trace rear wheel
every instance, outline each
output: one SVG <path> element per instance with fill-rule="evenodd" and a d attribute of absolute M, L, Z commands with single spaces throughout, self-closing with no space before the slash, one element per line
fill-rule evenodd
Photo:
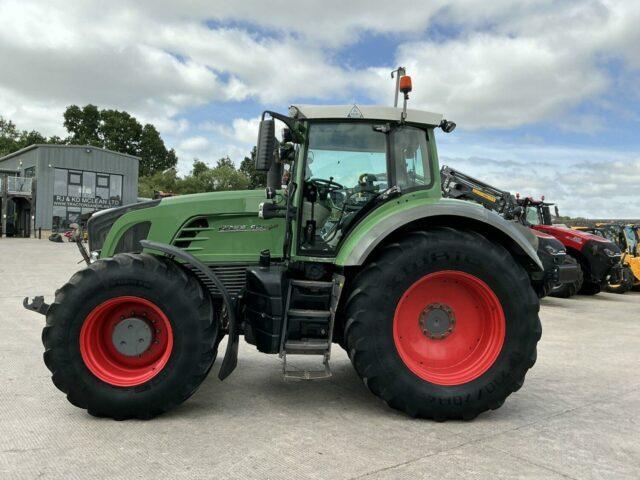
<path fill-rule="evenodd" d="M 573 264 L 577 265 L 577 270 L 578 278 L 574 282 L 562 284 L 556 287 L 551 291 L 549 295 L 553 297 L 564 298 L 569 298 L 577 294 L 577 292 L 581 289 L 584 279 L 584 275 L 580 263 L 575 258 L 568 254 L 565 258 L 565 263 L 569 264 Z"/>
<path fill-rule="evenodd" d="M 118 419 L 135 418 L 151 418 L 181 403 L 194 393 L 212 366 L 217 350 L 219 328 L 213 314 L 210 296 L 203 291 L 198 281 L 175 263 L 147 254 L 121 254 L 109 259 L 99 261 L 74 275 L 69 282 L 56 292 L 56 297 L 47 314 L 47 323 L 42 336 L 45 348 L 44 359 L 56 387 L 65 393 L 70 402 L 94 415 Z"/>
<path fill-rule="evenodd" d="M 469 419 L 486 410 L 498 408 L 510 394 L 520 388 L 527 370 L 534 364 L 541 328 L 537 313 L 539 305 L 527 274 L 506 250 L 476 233 L 443 228 L 430 231 L 411 233 L 401 241 L 385 246 L 354 280 L 346 305 L 345 337 L 350 357 L 357 371 L 371 391 L 393 407 L 414 416 L 437 419 Z"/>

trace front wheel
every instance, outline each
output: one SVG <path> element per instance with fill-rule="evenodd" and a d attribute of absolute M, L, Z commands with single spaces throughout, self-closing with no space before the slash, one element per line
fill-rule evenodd
<path fill-rule="evenodd" d="M 564 263 L 576 265 L 578 274 L 577 279 L 573 282 L 558 285 L 551 290 L 550 296 L 560 298 L 569 298 L 577 294 L 577 292 L 581 289 L 584 279 L 583 271 L 580 263 L 572 255 L 567 254 Z"/>
<path fill-rule="evenodd" d="M 146 254 L 119 254 L 112 258 L 98 261 L 73 276 L 70 281 L 56 292 L 55 300 L 47 313 L 47 324 L 41 336 L 45 347 L 44 359 L 56 387 L 65 393 L 70 402 L 94 415 L 118 419 L 137 418 L 150 418 L 168 410 L 181 403 L 194 393 L 206 376 L 216 357 L 219 327 L 212 311 L 212 300 L 193 276 L 171 261 Z"/>
<path fill-rule="evenodd" d="M 632 270 L 629 265 L 623 265 L 621 274 L 621 278 L 619 283 L 607 283 L 606 290 L 611 293 L 623 294 L 632 289 L 634 285 L 634 275 Z"/>
<path fill-rule="evenodd" d="M 414 416 L 437 419 L 470 419 L 484 411 L 498 408 L 511 393 L 519 389 L 527 371 L 536 361 L 536 345 L 542 332 L 538 316 L 539 303 L 526 272 L 505 249 L 477 233 L 444 228 L 412 233 L 396 243 L 389 244 L 355 277 L 346 305 L 345 338 L 351 361 L 369 389 L 392 407 Z"/>

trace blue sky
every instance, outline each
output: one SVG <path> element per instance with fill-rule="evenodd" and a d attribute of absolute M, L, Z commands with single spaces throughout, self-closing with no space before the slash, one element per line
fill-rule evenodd
<path fill-rule="evenodd" d="M 1 0 L 0 5 L 0 60 L 4 67 L 0 82 L 0 113 L 25 129 L 37 129 L 47 134 L 64 134 L 60 119 L 66 105 L 92 103 L 101 107 L 124 109 L 159 128 L 167 144 L 178 150 L 180 172 L 187 173 L 195 157 L 210 163 L 227 154 L 238 163 L 255 142 L 257 119 L 262 109 L 286 110 L 291 103 L 344 103 L 391 104 L 394 84 L 388 73 L 399 65 L 405 66 L 415 82 L 409 106 L 443 113 L 459 125 L 454 134 L 438 136 L 441 161 L 511 190 L 545 195 L 559 203 L 563 212 L 578 216 L 640 217 L 637 186 L 640 181 L 639 101 L 640 37 L 640 2 L 605 0 L 540 0 L 536 2 L 456 0 L 378 2 L 374 1 L 302 1 L 295 4 L 282 0 L 267 2 L 196 1 L 185 3 L 115 0 L 106 4 L 94 1 L 69 4 L 60 0 Z"/>

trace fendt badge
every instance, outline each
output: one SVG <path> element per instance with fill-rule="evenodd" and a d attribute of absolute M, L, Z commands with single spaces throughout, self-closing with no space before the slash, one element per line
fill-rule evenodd
<path fill-rule="evenodd" d="M 245 225 L 239 224 L 241 225 L 223 225 L 219 227 L 218 231 L 224 233 L 247 232 L 263 232 L 271 230 L 277 227 L 277 225 Z"/>

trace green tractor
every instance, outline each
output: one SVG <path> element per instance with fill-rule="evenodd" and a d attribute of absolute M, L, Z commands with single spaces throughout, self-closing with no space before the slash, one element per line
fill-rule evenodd
<path fill-rule="evenodd" d="M 88 221 L 89 264 L 60 288 L 49 306 L 39 296 L 24 306 L 47 316 L 43 332 L 44 360 L 54 383 L 74 405 L 94 415 L 118 419 L 154 417 L 182 403 L 196 391 L 214 365 L 221 339 L 228 337 L 217 377 L 224 380 L 236 368 L 240 335 L 260 352 L 280 355 L 285 378 L 315 379 L 329 376 L 332 343 L 342 346 L 368 389 L 392 407 L 413 416 L 439 420 L 472 418 L 484 411 L 500 407 L 508 396 L 522 386 L 526 372 L 534 365 L 541 332 L 538 300 L 530 279 L 544 271 L 531 241 L 512 223 L 476 204 L 441 197 L 435 129 L 451 132 L 456 125 L 431 112 L 405 109 L 411 80 L 405 76 L 398 82 L 405 99 L 404 108 L 369 106 L 292 106 L 288 115 L 267 111 L 262 116 L 256 154 L 256 169 L 268 172 L 266 191 L 215 192 L 167 198 L 99 212 Z M 291 355 L 316 355 L 318 368 L 299 371 L 286 362 Z M 276 141 L 276 121 L 283 124 L 282 141 Z"/>

